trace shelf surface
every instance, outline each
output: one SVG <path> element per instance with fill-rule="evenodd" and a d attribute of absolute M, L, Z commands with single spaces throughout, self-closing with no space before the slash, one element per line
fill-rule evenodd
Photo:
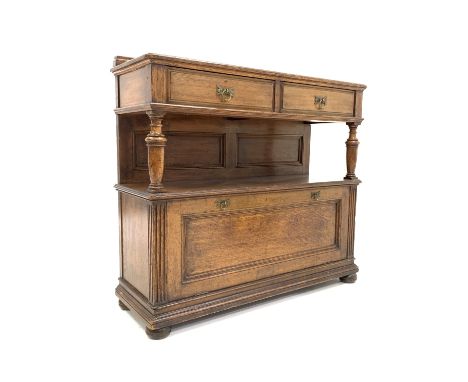
<path fill-rule="evenodd" d="M 116 184 L 115 188 L 119 191 L 134 195 L 149 200 L 157 200 L 213 196 L 227 194 L 239 194 L 266 191 L 279 191 L 293 189 L 299 189 L 319 187 L 325 187 L 360 184 L 360 180 L 349 180 L 318 182 L 308 175 L 302 176 L 274 176 L 215 180 L 189 181 L 165 182 L 163 191 L 159 193 L 151 193 L 147 192 L 148 183 Z"/>

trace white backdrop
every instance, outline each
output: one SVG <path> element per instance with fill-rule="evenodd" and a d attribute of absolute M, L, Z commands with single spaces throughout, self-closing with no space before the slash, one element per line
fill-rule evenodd
<path fill-rule="evenodd" d="M 0 379 L 4 381 L 136 381 L 141 380 L 246 381 L 410 381 L 466 381 L 467 307 L 466 189 L 467 99 L 466 16 L 462 1 L 394 1 L 390 3 L 354 1 L 132 1 L 100 2 L 4 1 L 0 6 L 1 65 L 0 214 L 1 360 Z M 363 182 L 358 191 L 355 255 L 361 270 L 356 285 L 334 284 L 174 329 L 165 341 L 150 341 L 134 318 L 119 310 L 114 292 L 118 274 L 117 193 L 112 187 L 116 180 L 114 78 L 110 71 L 114 55 L 136 56 L 149 52 L 367 84 L 363 109 L 365 120 L 358 130 L 360 144 L 357 173 Z M 312 126 L 311 173 L 321 180 L 341 179 L 345 172 L 344 155 L 347 126 L 339 125 Z"/>

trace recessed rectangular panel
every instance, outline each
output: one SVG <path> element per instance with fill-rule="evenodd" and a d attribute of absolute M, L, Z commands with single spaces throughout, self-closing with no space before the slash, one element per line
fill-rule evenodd
<path fill-rule="evenodd" d="M 272 264 L 285 261 L 304 256 L 310 256 L 316 253 L 333 250 L 338 247 L 338 229 L 339 205 L 336 201 L 315 204 L 264 208 L 258 209 L 201 215 L 185 216 L 183 221 L 185 236 L 183 251 L 184 280 L 204 278 L 219 274 Z"/>
<path fill-rule="evenodd" d="M 224 167 L 225 157 L 225 134 L 219 134 L 199 132 L 200 133 L 180 132 L 165 132 L 167 140 L 165 151 L 165 169 L 178 168 L 220 168 Z M 145 139 L 148 131 L 134 131 L 134 169 L 147 170 L 147 149 Z"/>
<path fill-rule="evenodd" d="M 349 192 L 348 187 L 321 187 L 295 191 L 258 193 L 241 195 L 228 195 L 187 200 L 175 201 L 168 207 L 167 229 L 173 234 L 166 243 L 169 287 L 168 294 L 171 299 L 183 298 L 193 294 L 218 290 L 285 274 L 303 269 L 322 266 L 327 267 L 339 262 L 346 261 L 347 253 L 347 243 Z"/>
<path fill-rule="evenodd" d="M 181 133 L 171 132 L 166 134 L 167 140 L 165 161 L 167 168 L 191 168 L 198 167 L 203 168 L 224 167 L 224 146 L 225 134 L 201 133 Z"/>
<path fill-rule="evenodd" d="M 262 166 L 289 165 L 302 166 L 303 137 L 300 135 L 276 134 L 266 134 L 262 135 L 248 134 L 238 134 L 237 147 L 237 167 L 252 166 Z"/>
<path fill-rule="evenodd" d="M 149 132 L 149 130 L 133 130 L 133 142 L 132 146 L 133 150 L 133 169 L 144 170 L 148 171 L 148 157 L 147 148 L 146 144 L 145 139 Z"/>

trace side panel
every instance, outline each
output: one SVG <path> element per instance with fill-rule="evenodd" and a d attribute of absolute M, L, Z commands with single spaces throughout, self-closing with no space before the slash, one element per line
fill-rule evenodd
<path fill-rule="evenodd" d="M 133 286 L 147 298 L 149 298 L 149 257 L 148 234 L 149 230 L 148 217 L 149 206 L 145 200 L 122 193 L 121 194 L 121 245 L 122 277 Z"/>
<path fill-rule="evenodd" d="M 151 102 L 151 69 L 150 65 L 148 65 L 139 69 L 119 76 L 119 99 L 120 104 L 119 107 L 124 107 L 137 105 Z"/>

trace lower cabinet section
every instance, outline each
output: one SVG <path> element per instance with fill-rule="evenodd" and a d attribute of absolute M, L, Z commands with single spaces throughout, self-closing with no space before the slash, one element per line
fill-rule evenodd
<path fill-rule="evenodd" d="M 263 191 L 184 198 L 179 196 L 172 198 L 169 192 L 164 200 L 153 201 L 120 192 L 121 224 L 121 255 L 122 273 L 117 293 L 122 303 L 137 311 L 147 322 L 150 329 L 155 330 L 202 316 L 330 280 L 355 274 L 353 250 L 356 183 L 331 186 L 310 186 L 299 189 L 275 191 Z"/>
<path fill-rule="evenodd" d="M 168 297 L 172 300 L 224 288 L 289 272 L 345 259 L 347 255 L 346 247 L 348 206 L 349 202 L 347 187 L 333 187 L 328 189 L 267 193 L 261 193 L 254 195 L 231 196 L 227 195 L 221 197 L 180 201 L 170 203 L 167 210 L 168 240 L 166 246 L 167 255 Z"/>

